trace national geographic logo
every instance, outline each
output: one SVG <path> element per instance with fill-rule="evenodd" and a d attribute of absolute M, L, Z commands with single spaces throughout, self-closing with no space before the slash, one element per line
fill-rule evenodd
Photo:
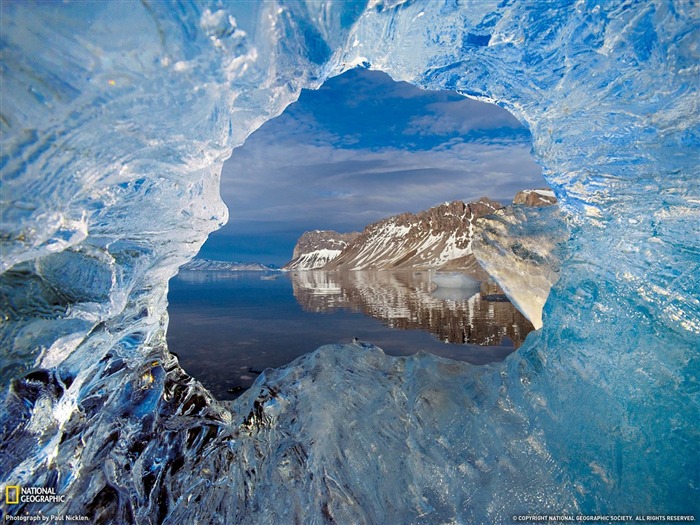
<path fill-rule="evenodd" d="M 13 486 L 6 486 L 5 491 L 5 503 L 9 505 L 18 504 L 20 496 L 20 487 L 17 485 Z"/>
<path fill-rule="evenodd" d="M 6 505 L 15 505 L 21 503 L 65 503 L 66 497 L 62 495 L 57 495 L 55 489 L 51 487 L 21 487 L 18 485 L 7 485 L 5 488 L 5 501 Z"/>

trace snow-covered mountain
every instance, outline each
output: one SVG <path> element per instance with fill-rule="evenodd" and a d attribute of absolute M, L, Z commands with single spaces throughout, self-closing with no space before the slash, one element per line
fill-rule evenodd
<path fill-rule="evenodd" d="M 472 241 L 474 237 L 476 220 L 503 208 L 501 204 L 485 197 L 474 202 L 466 203 L 462 201 L 447 202 L 416 214 L 405 213 L 387 218 L 367 226 L 362 233 L 343 234 L 328 230 L 317 230 L 304 233 L 296 244 L 292 260 L 282 268 L 288 270 L 341 270 L 434 269 L 466 271 L 482 278 L 487 278 L 472 252 Z M 513 204 L 534 207 L 548 206 L 557 202 L 554 193 L 548 189 L 527 189 L 519 192 L 513 200 Z"/>
<path fill-rule="evenodd" d="M 513 204 L 518 205 L 525 205 L 535 207 L 549 206 L 557 202 L 554 192 L 546 188 L 544 189 L 529 189 L 518 192 L 513 200 Z"/>
<path fill-rule="evenodd" d="M 474 224 L 477 218 L 487 215 L 501 208 L 501 204 L 484 197 L 475 202 L 467 203 L 460 201 L 445 203 L 417 214 L 405 213 L 390 217 L 370 225 L 339 255 L 323 267 L 324 270 L 397 269 L 411 268 L 418 269 L 436 269 L 448 265 L 453 266 L 462 264 L 466 267 L 471 264 L 471 246 Z"/>
<path fill-rule="evenodd" d="M 202 258 L 195 258 L 186 264 L 180 267 L 180 270 L 197 271 L 274 271 L 275 269 L 260 263 L 249 263 L 222 261 L 211 260 Z"/>
<path fill-rule="evenodd" d="M 356 238 L 360 235 L 359 232 L 344 233 L 340 233 L 330 230 L 315 230 L 313 231 L 305 232 L 298 240 L 293 252 L 293 259 L 282 268 L 285 270 L 309 270 L 321 268 L 340 255 L 345 248 Z"/>

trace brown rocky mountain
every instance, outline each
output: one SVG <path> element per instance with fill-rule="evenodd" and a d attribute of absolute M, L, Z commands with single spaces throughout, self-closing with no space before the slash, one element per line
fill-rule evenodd
<path fill-rule="evenodd" d="M 474 263 L 471 258 L 471 242 L 474 224 L 477 218 L 490 214 L 503 206 L 499 203 L 483 197 L 476 202 L 466 203 L 459 201 L 442 204 L 417 214 L 405 213 L 387 218 L 370 225 L 334 259 L 323 267 L 324 270 L 397 269 L 439 269 L 461 259 L 460 266 L 468 266 Z"/>
<path fill-rule="evenodd" d="M 293 270 L 297 269 L 304 270 L 319 269 L 335 258 L 356 238 L 360 235 L 359 232 L 341 233 L 330 230 L 313 230 L 305 233 L 300 237 L 295 246 L 292 260 L 285 265 L 282 269 L 289 270 Z"/>
<path fill-rule="evenodd" d="M 518 205 L 525 205 L 535 207 L 539 207 L 548 206 L 556 203 L 557 200 L 553 192 L 547 188 L 542 189 L 526 190 L 519 191 L 513 200 L 513 204 Z"/>
<path fill-rule="evenodd" d="M 498 202 L 484 197 L 474 202 L 466 203 L 462 201 L 447 202 L 416 214 L 405 213 L 384 219 L 367 226 L 362 233 L 343 234 L 332 231 L 315 231 L 303 233 L 295 247 L 292 260 L 282 268 L 288 270 L 374 270 L 429 269 L 465 272 L 480 280 L 489 278 L 472 254 L 472 243 L 476 231 L 475 226 L 477 219 L 491 214 L 504 207 Z M 521 190 L 515 197 L 512 203 L 533 207 L 548 206 L 557 202 L 554 193 L 548 189 Z"/>

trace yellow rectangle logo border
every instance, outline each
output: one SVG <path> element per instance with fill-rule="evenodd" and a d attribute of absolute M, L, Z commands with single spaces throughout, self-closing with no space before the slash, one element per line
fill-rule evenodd
<path fill-rule="evenodd" d="M 20 489 L 20 485 L 13 486 L 9 485 L 5 487 L 5 500 L 6 504 L 19 504 Z M 14 497 L 12 500 L 10 496 L 11 491 L 14 491 Z"/>

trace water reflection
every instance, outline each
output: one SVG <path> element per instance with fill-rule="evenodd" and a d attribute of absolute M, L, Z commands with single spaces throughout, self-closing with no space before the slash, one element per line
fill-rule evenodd
<path fill-rule="evenodd" d="M 201 284 L 219 282 L 224 282 L 243 279 L 249 279 L 251 275 L 257 277 L 262 280 L 275 280 L 279 278 L 281 272 L 271 271 L 213 271 L 191 270 L 183 270 L 181 269 L 177 276 L 178 280 L 191 284 Z"/>
<path fill-rule="evenodd" d="M 306 311 L 327 312 L 343 308 L 359 312 L 380 320 L 392 328 L 426 330 L 434 334 L 442 341 L 457 344 L 465 343 L 492 346 L 519 346 L 534 326 L 502 295 L 502 291 L 492 282 L 482 282 L 476 289 L 460 288 L 435 288 L 429 272 L 354 271 L 346 272 L 330 272 L 308 271 L 292 273 L 293 292 L 296 299 Z"/>
<path fill-rule="evenodd" d="M 250 386 L 260 372 L 266 368 L 283 366 L 324 344 L 351 343 L 354 337 L 375 344 L 391 356 L 407 356 L 422 351 L 479 365 L 503 360 L 524 338 L 532 326 L 508 303 L 498 302 L 498 291 L 493 285 L 481 284 L 481 289 L 439 289 L 431 294 L 431 276 L 427 273 L 399 272 L 299 273 L 231 272 L 183 271 L 169 283 L 168 348 L 179 356 L 181 366 L 200 381 L 219 399 L 231 399 Z M 412 330 L 397 330 L 389 327 L 416 328 Z"/>

